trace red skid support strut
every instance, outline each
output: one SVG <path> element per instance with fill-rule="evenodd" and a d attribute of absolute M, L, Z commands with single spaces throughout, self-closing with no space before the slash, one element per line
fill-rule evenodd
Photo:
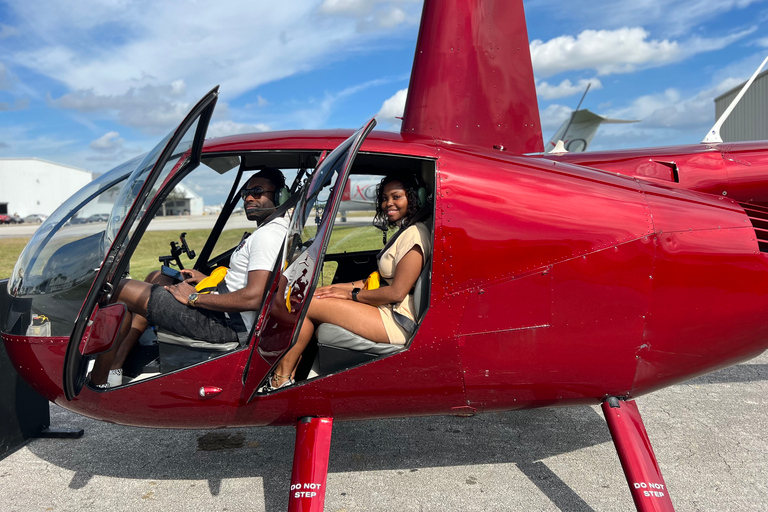
<path fill-rule="evenodd" d="M 288 512 L 322 512 L 324 507 L 325 495 L 333 419 L 329 418 L 305 417 L 298 421 L 289 502 Z"/>
<path fill-rule="evenodd" d="M 635 401 L 621 401 L 615 397 L 610 397 L 601 405 L 634 501 L 638 512 L 674 512 L 673 506 L 640 414 Z"/>

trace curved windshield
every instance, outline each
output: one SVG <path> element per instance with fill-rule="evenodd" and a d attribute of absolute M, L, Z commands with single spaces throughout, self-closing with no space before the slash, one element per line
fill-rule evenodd
<path fill-rule="evenodd" d="M 142 158 L 138 157 L 117 167 L 88 184 L 61 205 L 37 230 L 18 259 L 8 283 L 8 293 L 17 300 L 27 305 L 21 309 L 30 312 L 33 320 L 10 315 L 5 326 L 5 332 L 32 335 L 68 335 L 84 299 L 105 256 L 102 244 L 106 226 L 105 217 L 110 212 L 122 185 Z M 27 324 L 31 325 L 36 321 L 43 324 L 46 328 L 29 331 Z"/>
<path fill-rule="evenodd" d="M 65 282 L 77 276 L 61 274 L 47 275 L 58 265 L 51 262 L 52 256 L 61 257 L 71 249 L 71 245 L 104 232 L 106 225 L 99 215 L 110 211 L 120 188 L 125 180 L 135 168 L 141 157 L 137 157 L 117 167 L 88 184 L 62 204 L 55 212 L 44 221 L 34 234 L 18 259 L 8 284 L 8 292 L 15 297 L 46 293 L 53 288 L 60 289 Z M 92 256 L 100 262 L 105 252 L 100 250 Z"/>

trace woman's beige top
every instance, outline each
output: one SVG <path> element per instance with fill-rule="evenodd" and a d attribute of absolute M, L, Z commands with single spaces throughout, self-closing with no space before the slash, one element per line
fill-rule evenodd
<path fill-rule="evenodd" d="M 415 246 L 419 246 L 423 254 L 423 265 L 431 254 L 431 238 L 429 230 L 425 224 L 419 222 L 405 229 L 405 230 L 380 258 L 378 264 L 378 269 L 382 277 L 390 284 L 392 283 L 397 265 L 408 252 Z M 404 300 L 399 303 L 378 306 L 390 343 L 395 344 L 404 344 L 410 336 L 410 332 L 397 322 L 396 315 L 401 315 L 415 323 L 415 318 L 413 313 L 414 307 L 414 300 L 413 295 L 409 293 Z"/>

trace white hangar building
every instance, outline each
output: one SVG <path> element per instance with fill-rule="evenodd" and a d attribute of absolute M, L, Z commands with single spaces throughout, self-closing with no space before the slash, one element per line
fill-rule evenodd
<path fill-rule="evenodd" d="M 36 158 L 0 158 L 0 214 L 17 214 L 22 217 L 32 214 L 42 214 L 49 215 L 69 197 L 88 183 L 92 181 L 94 175 L 89 171 Z"/>
<path fill-rule="evenodd" d="M 726 142 L 768 140 L 768 71 L 764 71 L 758 75 L 755 81 L 736 107 L 721 129 L 721 138 Z M 736 97 L 745 84 L 744 83 L 723 94 L 715 99 L 715 119 L 718 119 Z"/>

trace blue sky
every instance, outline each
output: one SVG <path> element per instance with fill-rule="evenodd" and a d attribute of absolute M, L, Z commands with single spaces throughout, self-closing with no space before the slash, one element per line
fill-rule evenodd
<path fill-rule="evenodd" d="M 262 0 L 76 0 L 0 0 L 0 157 L 38 157 L 101 173 L 148 149 L 181 120 L 188 109 L 213 86 L 221 83 L 221 97 L 208 135 L 219 136 L 253 131 L 318 128 L 356 128 L 377 112 L 381 127 L 400 130 L 395 115 L 401 114 L 410 75 L 422 2 L 418 0 L 292 0 L 280 3 Z M 768 0 L 635 0 L 631 2 L 600 0 L 528 0 L 525 4 L 545 141 L 577 104 L 588 81 L 594 84 L 582 107 L 610 117 L 642 120 L 638 124 L 602 126 L 590 149 L 603 149 L 698 143 L 714 121 L 714 98 L 748 78 L 768 53 Z"/>

